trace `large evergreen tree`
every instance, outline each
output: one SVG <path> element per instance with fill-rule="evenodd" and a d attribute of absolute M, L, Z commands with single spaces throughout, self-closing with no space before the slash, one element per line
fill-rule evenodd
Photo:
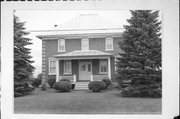
<path fill-rule="evenodd" d="M 28 80 L 30 80 L 30 76 L 31 76 L 34 70 L 34 68 L 31 64 L 34 62 L 31 60 L 32 56 L 30 56 L 30 52 L 31 53 L 29 48 L 27 48 L 27 46 L 33 44 L 30 41 L 32 40 L 26 37 L 29 33 L 25 31 L 25 26 L 24 28 L 25 22 L 20 22 L 20 21 L 18 17 L 14 15 L 14 83 L 17 84 L 22 84 L 27 83 Z"/>
<path fill-rule="evenodd" d="M 121 94 L 124 96 L 161 96 L 161 37 L 160 39 L 161 33 L 160 34 L 161 27 L 161 23 L 158 19 L 159 15 L 159 11 L 143 10 L 132 10 L 134 11 L 130 11 L 132 15 L 132 17 L 131 18 L 127 20 L 129 24 L 129 25 L 124 26 L 125 30 L 123 33 L 123 41 L 119 42 L 119 46 L 123 53 L 119 53 L 120 57 L 119 56 L 117 64 L 118 68 L 118 79 L 120 86 Z"/>

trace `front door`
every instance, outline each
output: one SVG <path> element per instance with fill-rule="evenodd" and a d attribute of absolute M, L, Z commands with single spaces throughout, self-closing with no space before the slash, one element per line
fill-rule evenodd
<path fill-rule="evenodd" d="M 91 79 L 92 69 L 92 65 L 91 61 L 79 61 L 79 81 L 90 81 Z"/>

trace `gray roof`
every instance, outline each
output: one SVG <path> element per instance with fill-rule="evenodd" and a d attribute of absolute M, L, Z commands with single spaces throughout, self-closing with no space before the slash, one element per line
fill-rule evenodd
<path fill-rule="evenodd" d="M 39 35 L 37 37 L 51 36 L 54 35 L 69 35 L 86 34 L 95 34 L 118 33 L 122 33 L 124 29 L 119 25 L 109 20 L 108 20 L 101 16 L 97 14 L 83 14 L 63 24 L 57 26 L 50 30 L 42 31 L 44 32 L 39 32 Z"/>
<path fill-rule="evenodd" d="M 74 51 L 62 54 L 56 55 L 53 56 L 56 58 L 77 58 L 78 59 L 80 57 L 95 57 L 110 56 L 114 56 L 110 53 L 108 53 L 95 50 L 89 50 L 85 51 L 81 50 L 78 50 Z"/>
<path fill-rule="evenodd" d="M 102 29 L 116 29 L 123 28 L 120 25 L 116 24 L 113 22 L 97 14 L 81 14 L 81 15 L 63 24 L 59 25 L 56 25 L 58 26 L 53 28 L 56 30 L 86 30 L 91 29 L 89 30 Z"/>

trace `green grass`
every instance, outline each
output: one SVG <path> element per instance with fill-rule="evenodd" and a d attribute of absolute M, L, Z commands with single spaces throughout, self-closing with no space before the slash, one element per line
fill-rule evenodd
<path fill-rule="evenodd" d="M 89 91 L 72 91 L 69 93 L 58 93 L 53 89 L 47 89 L 47 91 L 40 91 L 40 89 L 36 89 L 31 95 L 26 95 L 28 96 L 14 98 L 14 108 L 15 113 L 31 113 L 52 114 L 61 114 L 70 113 L 75 114 L 73 113 L 82 114 L 160 114 L 161 112 L 161 98 L 127 98 L 119 96 L 116 94 L 116 90 L 109 90 L 96 93 Z"/>

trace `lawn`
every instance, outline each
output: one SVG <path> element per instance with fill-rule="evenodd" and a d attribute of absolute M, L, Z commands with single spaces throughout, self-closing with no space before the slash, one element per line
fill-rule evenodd
<path fill-rule="evenodd" d="M 127 98 L 119 96 L 116 94 L 116 90 L 109 90 L 96 93 L 89 91 L 72 91 L 69 93 L 57 93 L 55 90 L 51 89 L 47 89 L 47 91 L 40 91 L 40 89 L 36 89 L 31 95 L 26 95 L 28 96 L 14 98 L 14 108 L 15 113 L 31 113 L 52 114 L 61 114 L 70 113 L 75 114 L 73 113 L 82 114 L 161 114 L 161 98 Z"/>

